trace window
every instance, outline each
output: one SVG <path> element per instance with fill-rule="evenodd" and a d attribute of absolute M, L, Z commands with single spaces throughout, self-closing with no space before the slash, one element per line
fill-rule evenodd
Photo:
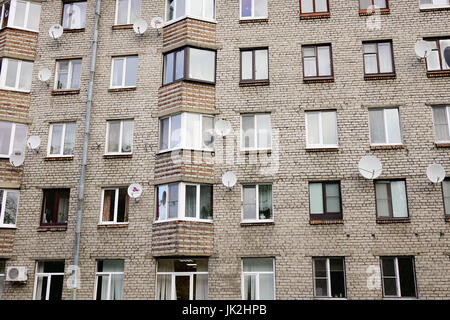
<path fill-rule="evenodd" d="M 388 0 L 360 0 L 360 10 L 363 11 L 369 10 L 372 9 L 387 9 L 388 7 Z"/>
<path fill-rule="evenodd" d="M 444 180 L 442 186 L 443 192 L 444 208 L 445 214 L 446 216 L 450 216 L 450 179 L 448 178 Z"/>
<path fill-rule="evenodd" d="M 61 300 L 62 298 L 64 275 L 64 261 L 37 261 L 35 283 L 34 296 L 34 300 Z"/>
<path fill-rule="evenodd" d="M 306 140 L 306 148 L 338 148 L 338 143 L 337 122 L 336 111 L 315 111 L 313 112 L 306 112 L 306 131 L 307 135 Z"/>
<path fill-rule="evenodd" d="M 165 151 L 179 149 L 187 149 L 212 151 L 214 148 L 214 117 L 205 115 L 190 113 L 183 113 L 160 119 L 160 151 Z"/>
<path fill-rule="evenodd" d="M 271 114 L 255 114 L 253 115 L 242 115 L 241 122 L 241 149 L 245 151 L 248 150 L 271 150 L 272 135 L 271 120 Z"/>
<path fill-rule="evenodd" d="M 328 0 L 301 0 L 300 2 L 301 10 L 301 14 L 322 13 L 330 12 L 329 11 L 329 7 Z"/>
<path fill-rule="evenodd" d="M 241 6 L 241 19 L 263 19 L 268 17 L 268 15 L 267 0 L 240 0 Z"/>
<path fill-rule="evenodd" d="M 112 120 L 107 122 L 107 131 L 106 154 L 131 154 L 133 145 L 133 132 L 134 120 Z"/>
<path fill-rule="evenodd" d="M 42 192 L 44 192 L 43 206 L 42 213 L 41 226 L 65 226 L 67 223 L 68 214 L 69 210 L 69 203 L 70 189 L 46 189 Z"/>
<path fill-rule="evenodd" d="M 212 185 L 208 185 L 185 183 L 173 183 L 175 184 L 163 185 L 158 186 L 156 192 L 157 197 L 156 198 L 156 221 L 179 220 L 202 220 L 211 221 L 213 218 L 213 190 Z"/>
<path fill-rule="evenodd" d="M 187 47 L 164 54 L 164 65 L 163 86 L 179 80 L 191 80 L 210 83 L 215 83 L 216 52 L 212 50 L 201 49 L 190 47 Z"/>
<path fill-rule="evenodd" d="M 158 259 L 157 266 L 157 277 L 156 300 L 208 300 L 208 259 L 202 259 L 188 258 L 186 259 Z"/>
<path fill-rule="evenodd" d="M 13 90 L 26 92 L 30 92 L 31 88 L 32 77 L 33 67 L 33 62 L 13 59 L 7 58 L 2 58 L 0 64 L 0 88 L 7 90 Z"/>
<path fill-rule="evenodd" d="M 256 222 L 261 221 L 273 220 L 272 185 L 244 185 L 242 190 L 243 194 L 243 221 L 249 221 Z"/>
<path fill-rule="evenodd" d="M 274 259 L 270 258 L 243 258 L 242 292 L 243 300 L 275 300 L 275 290 Z"/>
<path fill-rule="evenodd" d="M 141 0 L 116 0 L 116 10 L 115 25 L 128 25 L 133 24 L 136 20 L 140 18 L 141 12 Z"/>
<path fill-rule="evenodd" d="M 76 59 L 74 60 L 63 60 L 57 61 L 56 66 L 55 90 L 75 90 L 80 89 L 81 69 L 81 65 L 82 59 Z"/>
<path fill-rule="evenodd" d="M 215 0 L 166 0 L 167 5 L 166 8 L 166 21 L 168 22 L 178 20 L 183 18 L 187 16 L 201 19 L 206 20 L 215 20 Z"/>
<path fill-rule="evenodd" d="M 123 296 L 124 267 L 124 260 L 97 260 L 96 283 L 95 293 L 96 300 L 122 300 Z"/>
<path fill-rule="evenodd" d="M 1 13 L 0 24 L 1 28 L 8 26 L 8 21 L 10 9 L 10 2 L 5 2 L 1 4 Z"/>
<path fill-rule="evenodd" d="M 18 210 L 19 192 L 18 190 L 10 190 L 0 189 L 0 228 L 5 227 L 15 227 L 16 223 L 16 219 Z"/>
<path fill-rule="evenodd" d="M 41 4 L 36 2 L 12 0 L 3 4 L 2 9 L 2 27 L 8 26 L 9 27 L 28 30 L 37 32 L 39 31 L 39 27 L 41 8 Z"/>
<path fill-rule="evenodd" d="M 432 50 L 426 58 L 427 66 L 427 70 L 430 72 L 449 71 L 450 67 L 447 63 L 444 56 L 444 50 L 450 46 L 450 38 L 442 38 L 440 39 L 423 39 L 432 43 Z"/>
<path fill-rule="evenodd" d="M 86 20 L 86 7 L 87 1 L 77 1 L 75 2 L 64 2 L 63 11 L 63 16 L 62 25 L 65 30 L 69 30 L 84 29 Z"/>
<path fill-rule="evenodd" d="M 332 63 L 331 52 L 331 44 L 324 44 L 326 45 L 302 46 L 303 55 L 303 59 L 304 79 L 313 79 L 317 78 L 321 79 L 332 79 L 333 77 Z"/>
<path fill-rule="evenodd" d="M 401 126 L 398 108 L 384 108 L 380 109 L 373 109 L 369 110 L 369 119 L 370 135 L 371 145 L 375 146 L 380 145 L 401 145 L 402 141 Z"/>
<path fill-rule="evenodd" d="M 309 185 L 310 209 L 310 216 L 312 220 L 321 220 L 338 219 L 342 219 L 342 210 L 341 199 L 340 182 L 310 182 Z"/>
<path fill-rule="evenodd" d="M 408 297 L 413 298 L 417 297 L 416 288 L 415 270 L 414 259 L 413 257 L 400 256 L 402 257 L 381 257 L 382 273 L 383 297 L 387 298 L 390 297 Z"/>
<path fill-rule="evenodd" d="M 241 50 L 241 82 L 269 82 L 268 49 L 266 48 L 262 49 L 249 49 Z"/>
<path fill-rule="evenodd" d="M 3 289 L 4 291 L 5 275 L 5 261 L 4 259 L 0 259 L 0 300 L 2 299 Z"/>
<path fill-rule="evenodd" d="M 381 42 L 369 42 L 363 43 L 364 58 L 364 62 L 365 76 L 384 75 L 395 75 L 393 57 L 392 41 L 383 41 Z"/>
<path fill-rule="evenodd" d="M 337 298 L 346 298 L 346 290 L 345 267 L 344 258 L 337 257 L 335 258 L 313 258 L 314 289 L 314 297 Z"/>
<path fill-rule="evenodd" d="M 380 180 L 375 182 L 376 200 L 377 218 L 385 219 L 406 218 L 409 216 L 407 203 L 406 182 L 403 180 L 398 180 L 386 181 Z"/>
<path fill-rule="evenodd" d="M 18 124 L 10 122 L 0 121 L 0 158 L 9 158 L 11 154 L 15 151 L 19 150 L 23 151 L 25 148 L 27 132 L 27 126 L 22 124 Z"/>
<path fill-rule="evenodd" d="M 450 7 L 450 0 L 420 0 L 420 9 L 427 9 L 442 8 L 446 8 Z"/>
<path fill-rule="evenodd" d="M 102 206 L 100 220 L 100 224 L 119 224 L 128 223 L 129 202 L 129 198 L 127 193 L 127 189 L 126 187 L 120 188 L 102 189 Z"/>
<path fill-rule="evenodd" d="M 127 57 L 116 57 L 112 59 L 112 64 L 111 85 L 110 83 L 111 88 L 131 88 L 136 87 L 138 67 L 138 56 L 129 56 Z"/>
<path fill-rule="evenodd" d="M 437 107 L 433 107 L 433 116 L 435 135 L 435 141 L 442 143 L 450 143 L 450 129 L 449 125 L 450 121 L 450 106 L 439 106 Z"/>
<path fill-rule="evenodd" d="M 69 156 L 67 157 L 73 156 L 75 140 L 75 123 L 60 123 L 56 124 L 50 124 L 50 136 L 48 149 L 47 154 L 52 157 L 56 156 L 60 157 Z"/>

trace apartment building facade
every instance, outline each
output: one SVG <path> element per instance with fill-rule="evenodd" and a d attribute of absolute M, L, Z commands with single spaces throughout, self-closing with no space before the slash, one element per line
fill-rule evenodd
<path fill-rule="evenodd" d="M 450 46 L 449 1 L 239 0 L 105 0 L 32 2 L 12 0 L 2 4 L 0 95 L 0 201 L 0 283 L 1 299 L 71 299 L 74 268 L 78 276 L 76 299 L 450 299 L 450 180 L 430 184 L 426 174 L 427 167 L 436 162 L 450 173 L 450 68 L 443 52 Z M 367 155 L 377 156 L 384 168 L 377 179 L 364 179 L 358 172 L 358 160 Z M 26 267 L 27 281 L 4 281 L 10 267 Z M 87 118 L 89 122 L 85 183 L 79 183 Z M 417 59 L 413 45 L 424 39 L 432 49 L 425 59 Z M 12 153 L 22 150 L 26 154 L 24 163 L 16 168 L 8 161 Z M 128 197 L 128 187 L 135 182 L 143 188 L 138 200 Z M 24 146 L 29 136 L 39 136 L 42 142 L 36 151 Z M 230 189 L 223 184 L 222 177 L 231 170 L 238 180 Z M 132 26 L 142 18 L 150 27 L 141 35 Z M 81 230 L 78 263 L 74 266 L 77 225 Z M 65 30 L 56 40 L 48 31 L 56 23 Z M 162 27 L 157 29 L 150 26 L 153 17 L 162 17 Z M 38 79 L 42 69 L 50 69 L 50 79 Z M 90 117 L 86 117 L 90 91 L 92 87 Z M 80 225 L 79 207 L 83 203 Z M 78 199 L 81 185 L 83 200 Z"/>

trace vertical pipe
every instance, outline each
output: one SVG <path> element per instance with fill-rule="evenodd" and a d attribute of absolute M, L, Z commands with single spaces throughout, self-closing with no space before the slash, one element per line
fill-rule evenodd
<path fill-rule="evenodd" d="M 74 285 L 79 275 L 78 269 L 82 220 L 84 204 L 85 183 L 88 149 L 90 130 L 90 123 L 92 102 L 94 93 L 93 91 L 96 66 L 97 49 L 98 39 L 98 27 L 100 15 L 101 0 L 96 0 L 96 4 L 94 20 L 94 26 L 92 46 L 90 69 L 87 100 L 86 104 L 84 133 L 82 155 L 82 159 L 80 177 L 78 189 L 75 240 L 73 258 L 73 264 L 74 268 L 72 271 L 72 292 L 71 296 L 72 300 L 76 300 L 77 287 Z"/>

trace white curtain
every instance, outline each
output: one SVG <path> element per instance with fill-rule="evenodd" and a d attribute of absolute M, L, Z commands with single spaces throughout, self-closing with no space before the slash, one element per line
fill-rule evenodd
<path fill-rule="evenodd" d="M 433 113 L 434 125 L 435 129 L 436 141 L 446 141 L 450 140 L 448 123 L 447 122 L 447 118 L 446 107 L 434 107 L 433 109 Z"/>
<path fill-rule="evenodd" d="M 337 145 L 338 141 L 337 140 L 337 125 L 336 114 L 335 110 L 330 112 L 322 112 L 322 124 L 323 140 L 323 144 L 326 145 Z"/>
<path fill-rule="evenodd" d="M 198 49 L 193 48 L 189 48 L 189 77 L 193 79 L 208 81 L 212 82 L 215 81 L 215 62 L 216 57 L 214 51 Z"/>
<path fill-rule="evenodd" d="M 319 76 L 327 76 L 331 75 L 331 60 L 330 47 L 328 46 L 318 46 L 317 49 L 319 67 Z"/>
<path fill-rule="evenodd" d="M 206 274 L 201 274 L 193 276 L 196 277 L 195 282 L 196 280 L 196 285 L 195 300 L 207 300 L 208 298 L 208 275 Z"/>
<path fill-rule="evenodd" d="M 311 183 L 309 184 L 310 198 L 310 213 L 313 214 L 322 214 L 324 213 L 323 208 L 323 199 L 322 184 L 320 183 Z"/>
<path fill-rule="evenodd" d="M 123 274 L 113 274 L 111 279 L 110 298 L 110 300 L 122 300 L 123 296 Z"/>
<path fill-rule="evenodd" d="M 391 45 L 388 41 L 384 43 L 379 43 L 378 46 L 379 55 L 380 67 L 380 73 L 388 73 L 393 72 L 392 57 Z"/>
<path fill-rule="evenodd" d="M 395 182 L 391 182 L 392 203 L 393 209 L 393 216 L 396 217 L 407 217 L 408 215 L 407 203 L 406 194 L 406 189 L 405 182 L 403 181 L 393 181 Z"/>
<path fill-rule="evenodd" d="M 259 299 L 262 300 L 273 300 L 274 298 L 274 275 L 272 274 L 260 274 L 259 277 Z"/>
<path fill-rule="evenodd" d="M 158 275 L 157 278 L 157 295 L 156 299 L 161 300 L 171 300 L 172 276 L 173 275 Z"/>

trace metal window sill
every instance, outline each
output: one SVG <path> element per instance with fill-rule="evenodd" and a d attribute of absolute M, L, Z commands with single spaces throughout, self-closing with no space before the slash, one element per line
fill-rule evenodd
<path fill-rule="evenodd" d="M 366 81 L 383 80 L 389 80 L 396 79 L 396 74 L 379 74 L 367 75 L 368 74 L 364 75 L 364 80 Z"/>
<path fill-rule="evenodd" d="M 362 16 L 367 16 L 377 14 L 385 15 L 390 14 L 390 9 L 388 8 L 384 8 L 384 9 L 366 10 L 359 10 L 359 15 Z"/>
<path fill-rule="evenodd" d="M 270 81 L 266 80 L 264 81 L 241 81 L 239 84 L 240 87 L 247 87 L 262 86 L 266 86 L 270 85 Z"/>
<path fill-rule="evenodd" d="M 77 28 L 75 29 L 65 29 L 63 30 L 65 34 L 66 33 L 77 33 L 84 32 L 85 30 L 85 28 Z"/>
<path fill-rule="evenodd" d="M 306 152 L 338 152 L 340 150 L 339 147 L 308 147 L 304 150 L 306 150 Z"/>
<path fill-rule="evenodd" d="M 255 23 L 267 23 L 269 21 L 268 17 L 254 18 L 243 18 L 241 17 L 239 21 L 240 24 Z"/>
<path fill-rule="evenodd" d="M 300 13 L 300 19 L 302 20 L 319 19 L 330 18 L 330 12 L 321 12 L 319 13 L 315 12 L 313 13 Z"/>
<path fill-rule="evenodd" d="M 428 7 L 420 8 L 420 12 L 428 12 L 441 11 L 445 11 L 450 10 L 450 6 L 444 6 L 442 7 Z"/>
<path fill-rule="evenodd" d="M 263 220 L 261 221 L 241 221 L 240 224 L 241 227 L 261 226 L 271 226 L 275 225 L 275 222 L 273 220 L 269 220 L 265 221 Z"/>
<path fill-rule="evenodd" d="M 128 158 L 132 158 L 132 153 L 128 154 L 104 154 L 103 157 L 105 159 L 113 159 Z"/>
<path fill-rule="evenodd" d="M 110 88 L 109 87 L 108 92 L 119 92 L 132 91 L 136 91 L 137 89 L 137 87 L 121 87 L 119 88 Z"/>
<path fill-rule="evenodd" d="M 72 156 L 48 156 L 44 158 L 44 161 L 70 161 L 74 159 L 74 158 L 73 154 Z"/>
<path fill-rule="evenodd" d="M 427 71 L 427 77 L 430 78 L 446 77 L 450 77 L 450 70 L 441 70 L 439 71 Z"/>
<path fill-rule="evenodd" d="M 312 78 L 305 78 L 303 79 L 303 83 L 307 84 L 320 83 L 333 83 L 334 81 L 334 77 L 325 77 L 321 78 L 319 77 L 316 77 Z"/>
<path fill-rule="evenodd" d="M 344 224 L 344 220 L 342 219 L 335 219 L 337 220 L 327 219 L 322 220 L 316 219 L 312 219 L 309 221 L 310 225 L 329 225 L 340 224 Z"/>
<path fill-rule="evenodd" d="M 52 90 L 51 93 L 52 96 L 65 95 L 71 95 L 78 94 L 80 93 L 80 89 L 75 89 L 73 90 Z"/>
<path fill-rule="evenodd" d="M 410 218 L 377 218 L 376 221 L 377 224 L 388 224 L 405 223 L 409 223 L 411 222 Z"/>
<path fill-rule="evenodd" d="M 443 142 L 439 143 L 435 143 L 435 147 L 438 148 L 450 148 L 450 142 Z"/>

